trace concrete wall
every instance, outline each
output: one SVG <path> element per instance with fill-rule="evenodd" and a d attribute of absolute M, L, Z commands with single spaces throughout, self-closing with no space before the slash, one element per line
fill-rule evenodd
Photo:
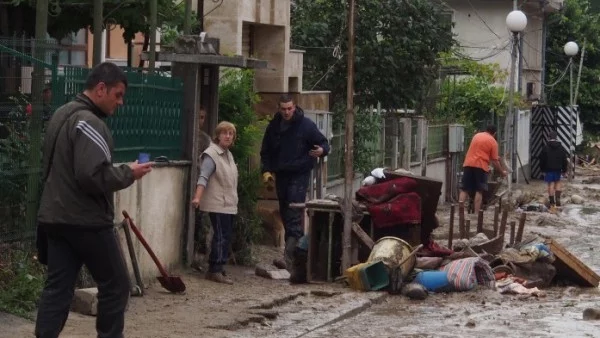
<path fill-rule="evenodd" d="M 325 194 L 332 194 L 340 197 L 344 197 L 345 195 L 344 191 L 345 187 L 344 182 L 344 178 L 328 182 L 326 186 L 326 190 Z M 360 188 L 360 184 L 364 177 L 361 175 L 356 175 L 353 184 L 353 194 Z"/>
<path fill-rule="evenodd" d="M 115 223 L 120 224 L 123 220 L 122 211 L 126 210 L 160 261 L 166 268 L 175 267 L 182 263 L 185 205 L 186 190 L 188 185 L 188 178 L 189 164 L 182 163 L 178 165 L 157 166 L 141 180 L 136 182 L 128 188 L 115 193 Z M 154 263 L 142 245 L 132 232 L 133 242 L 141 273 L 145 282 L 153 282 L 159 273 Z M 121 238 L 123 253 L 127 262 L 132 281 L 135 281 L 123 230 L 119 226 L 119 233 Z"/>
<path fill-rule="evenodd" d="M 294 100 L 297 104 L 299 106 L 305 110 L 314 110 L 329 111 L 329 96 L 330 92 L 326 91 L 316 91 L 312 92 L 305 92 L 292 94 Z M 260 102 L 256 104 L 254 108 L 258 115 L 263 116 L 273 115 L 278 109 L 278 103 L 281 92 L 268 93 L 259 93 L 261 99 Z"/>
<path fill-rule="evenodd" d="M 252 44 L 253 57 L 268 61 L 267 69 L 256 69 L 256 91 L 261 92 L 288 92 L 290 81 L 294 91 L 302 91 L 302 79 L 297 70 L 299 61 L 301 70 L 302 66 L 297 51 L 290 53 L 290 0 L 251 0 L 225 1 L 217 7 L 212 0 L 204 0 L 204 12 L 209 14 L 205 17 L 204 30 L 212 37 L 220 39 L 220 54 L 227 54 L 242 55 L 248 48 L 244 43 Z M 249 36 L 250 32 L 244 29 L 251 26 L 254 33 Z"/>
<path fill-rule="evenodd" d="M 446 158 L 439 158 L 437 159 L 432 159 L 428 160 L 426 171 L 426 177 L 427 177 L 443 181 L 439 204 L 445 202 L 446 188 L 446 169 Z M 415 175 L 420 176 L 421 174 L 421 163 L 412 163 L 410 171 Z"/>

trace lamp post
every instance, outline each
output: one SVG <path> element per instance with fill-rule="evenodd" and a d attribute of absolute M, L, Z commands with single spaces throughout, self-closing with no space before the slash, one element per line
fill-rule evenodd
<path fill-rule="evenodd" d="M 573 57 L 578 54 L 579 50 L 579 46 L 575 42 L 571 41 L 565 44 L 564 49 L 564 53 L 569 57 L 570 79 L 570 92 L 569 110 L 570 132 L 570 144 L 571 172 L 569 175 L 569 180 L 573 180 L 571 179 L 574 178 L 575 166 L 575 154 L 576 132 L 576 128 L 573 126 L 576 124 L 576 120 L 574 116 L 575 106 L 574 100 L 573 83 Z"/>
<path fill-rule="evenodd" d="M 527 25 L 527 17 L 521 10 L 514 10 L 506 16 L 506 24 L 508 28 L 512 33 L 512 39 L 511 60 L 510 71 L 509 94 L 508 111 L 506 115 L 504 130 L 505 149 L 504 150 L 504 159 L 506 160 L 509 154 L 511 159 L 510 164 L 511 167 L 509 171 L 516 172 L 514 169 L 516 163 L 515 158 L 516 147 L 514 137 L 514 102 L 515 80 L 515 68 L 517 57 L 517 51 L 519 39 L 519 33 L 523 31 Z M 508 195 L 509 201 L 512 196 L 512 173 L 508 179 Z"/>

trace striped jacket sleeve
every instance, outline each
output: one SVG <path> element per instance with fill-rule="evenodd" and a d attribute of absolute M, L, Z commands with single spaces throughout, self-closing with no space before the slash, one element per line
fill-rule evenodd
<path fill-rule="evenodd" d="M 126 188 L 134 182 L 134 178 L 131 168 L 126 164 L 116 167 L 112 163 L 112 145 L 111 136 L 104 122 L 90 113 L 83 113 L 76 119 L 72 128 L 73 156 L 73 164 L 75 179 L 83 190 L 92 193 L 104 193 L 117 191 Z"/>

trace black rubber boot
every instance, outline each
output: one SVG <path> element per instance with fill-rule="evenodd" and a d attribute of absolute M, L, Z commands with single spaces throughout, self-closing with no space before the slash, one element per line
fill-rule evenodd
<path fill-rule="evenodd" d="M 561 206 L 561 193 L 563 192 L 559 191 L 555 191 L 556 206 Z"/>

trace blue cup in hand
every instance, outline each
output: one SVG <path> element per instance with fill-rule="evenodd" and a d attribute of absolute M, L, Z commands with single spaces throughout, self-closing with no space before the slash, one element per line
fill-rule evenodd
<path fill-rule="evenodd" d="M 138 163 L 146 163 L 150 161 L 150 154 L 148 153 L 139 153 L 138 158 Z"/>

